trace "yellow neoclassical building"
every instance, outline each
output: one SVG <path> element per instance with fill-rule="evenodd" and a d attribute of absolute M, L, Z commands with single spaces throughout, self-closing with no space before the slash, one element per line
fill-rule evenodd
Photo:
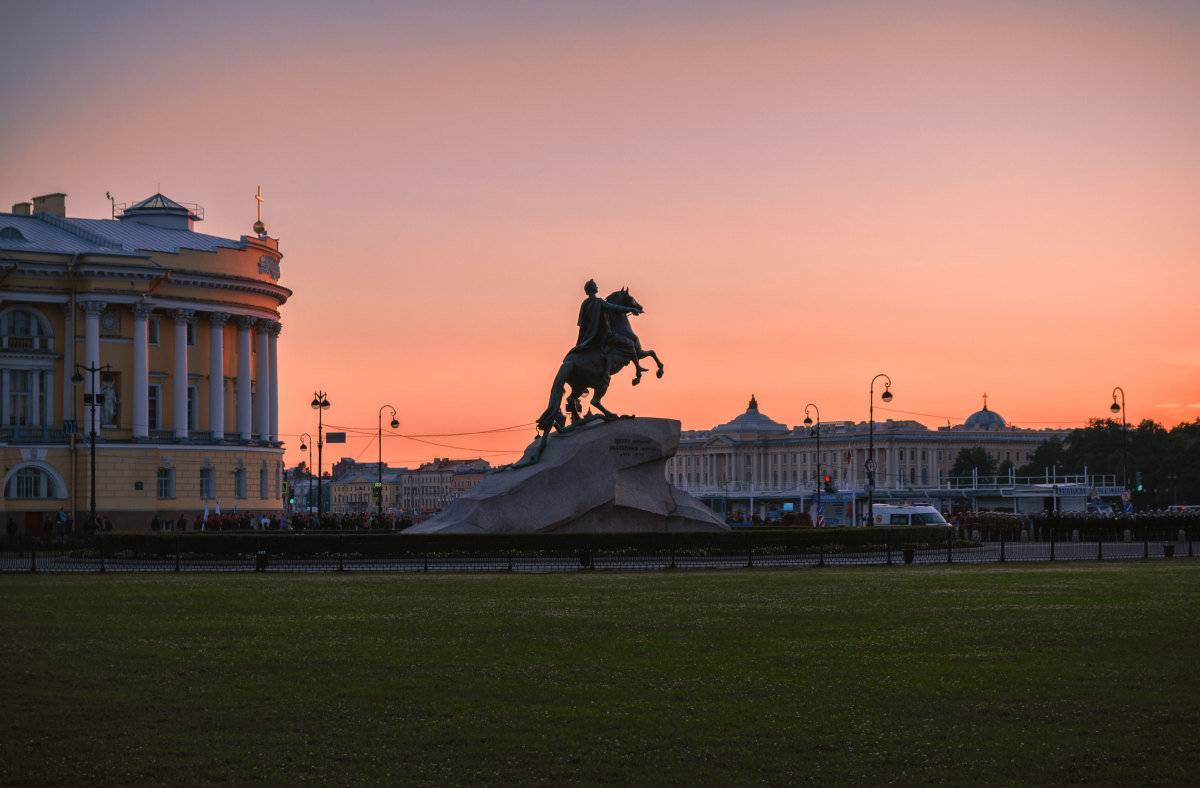
<path fill-rule="evenodd" d="M 77 532 L 85 527 L 92 507 L 118 529 L 149 529 L 153 519 L 191 521 L 207 507 L 270 514 L 282 513 L 283 450 L 279 440 L 277 367 L 280 308 L 292 292 L 279 284 L 281 252 L 259 219 L 252 235 L 231 240 L 194 231 L 204 211 L 158 194 L 129 206 L 114 206 L 115 219 L 69 218 L 64 194 L 50 194 L 14 205 L 11 213 L 0 213 L 0 444 L 4 475 L 4 519 L 8 531 L 35 536 L 60 529 L 68 516 Z"/>

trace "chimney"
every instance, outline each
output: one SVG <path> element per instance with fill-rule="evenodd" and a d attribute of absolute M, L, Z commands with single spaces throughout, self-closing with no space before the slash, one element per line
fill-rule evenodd
<path fill-rule="evenodd" d="M 31 215 L 32 203 L 28 202 L 22 202 L 13 205 L 12 209 L 12 213 L 16 215 Z"/>
<path fill-rule="evenodd" d="M 33 198 L 33 210 L 35 213 L 40 212 L 47 212 L 54 215 L 62 217 L 66 217 L 65 206 L 65 199 L 66 195 L 62 193 L 54 193 Z"/>

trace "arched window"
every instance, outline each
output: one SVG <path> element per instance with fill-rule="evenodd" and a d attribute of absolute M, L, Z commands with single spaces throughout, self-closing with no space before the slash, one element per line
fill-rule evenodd
<path fill-rule="evenodd" d="M 41 313 L 24 307 L 16 306 L 0 311 L 0 351 L 4 352 L 0 364 L 0 388 L 5 393 L 0 400 L 0 425 L 7 427 L 44 427 L 51 423 L 54 406 L 54 384 L 53 359 L 47 354 L 53 351 L 53 337 L 49 323 Z"/>
<path fill-rule="evenodd" d="M 27 466 L 18 469 L 9 476 L 5 489 L 5 499 L 44 499 L 65 497 L 64 490 L 59 489 L 60 485 L 48 474 L 41 468 L 34 466 Z"/>
<path fill-rule="evenodd" d="M 53 335 L 48 322 L 40 313 L 24 307 L 12 307 L 0 313 L 0 347 L 7 350 L 29 350 L 52 351 Z"/>

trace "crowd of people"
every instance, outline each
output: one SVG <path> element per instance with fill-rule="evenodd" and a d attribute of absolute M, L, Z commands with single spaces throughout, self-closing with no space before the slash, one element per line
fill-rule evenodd
<path fill-rule="evenodd" d="M 341 514 L 308 515 L 296 514 L 292 516 L 273 514 L 235 513 L 222 514 L 198 514 L 192 519 L 182 512 L 177 519 L 161 518 L 156 514 L 150 523 L 152 531 L 201 531 L 205 532 L 244 531 L 316 530 L 402 530 L 412 525 L 413 521 L 406 516 L 393 515 Z"/>
<path fill-rule="evenodd" d="M 996 512 L 969 512 L 953 516 L 950 521 L 958 527 L 960 534 L 975 531 L 1004 534 L 1017 539 L 1023 532 L 1035 538 L 1044 538 L 1051 534 L 1062 536 L 1076 531 L 1089 535 L 1130 533 L 1131 538 L 1157 538 L 1163 535 L 1176 535 L 1180 530 L 1193 537 L 1200 532 L 1200 508 L 1148 510 L 1126 514 L 1111 514 L 1052 511 L 1047 510 L 1031 514 L 1020 514 Z"/>

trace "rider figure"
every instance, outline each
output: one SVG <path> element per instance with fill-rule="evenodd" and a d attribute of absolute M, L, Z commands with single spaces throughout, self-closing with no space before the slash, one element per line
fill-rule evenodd
<path fill-rule="evenodd" d="M 620 313 L 640 314 L 640 309 L 613 304 L 597 296 L 598 289 L 594 280 L 589 279 L 584 288 L 587 297 L 581 304 L 578 321 L 579 332 L 576 346 L 568 354 L 580 352 L 593 347 L 602 351 L 605 340 L 617 346 L 620 353 L 626 357 L 635 355 L 635 348 L 631 340 L 608 331 L 604 311 L 610 311 Z"/>

